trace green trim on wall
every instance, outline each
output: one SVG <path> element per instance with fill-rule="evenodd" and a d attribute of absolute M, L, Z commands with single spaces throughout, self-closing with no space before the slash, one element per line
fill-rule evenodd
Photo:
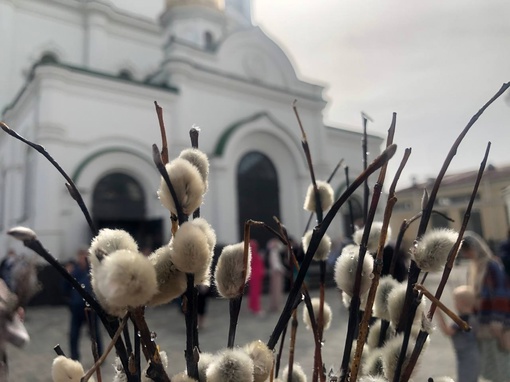
<path fill-rule="evenodd" d="M 283 125 L 272 117 L 269 113 L 265 111 L 261 111 L 254 114 L 246 118 L 237 121 L 228 126 L 221 134 L 218 139 L 214 147 L 213 152 L 213 156 L 223 156 L 227 145 L 230 139 L 233 135 L 236 132 L 243 126 L 247 124 L 255 121 L 264 117 L 270 120 L 273 124 L 277 126 L 286 132 L 286 131 Z"/>
<path fill-rule="evenodd" d="M 138 152 L 134 150 L 122 147 L 108 147 L 110 148 L 103 149 L 95 152 L 86 157 L 83 161 L 80 162 L 73 173 L 71 177 L 75 184 L 78 182 L 79 178 L 86 166 L 92 162 L 95 159 L 106 154 L 119 152 L 133 155 L 141 159 L 150 165 L 154 166 L 153 162 L 149 159 Z"/>

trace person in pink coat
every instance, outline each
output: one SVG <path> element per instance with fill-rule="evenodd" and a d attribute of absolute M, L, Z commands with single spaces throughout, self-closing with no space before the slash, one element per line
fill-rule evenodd
<path fill-rule="evenodd" d="M 251 255 L 251 276 L 249 282 L 249 301 L 248 305 L 251 312 L 258 315 L 263 313 L 261 309 L 261 297 L 263 282 L 265 271 L 264 262 L 258 251 L 259 246 L 256 240 L 250 240 Z"/>

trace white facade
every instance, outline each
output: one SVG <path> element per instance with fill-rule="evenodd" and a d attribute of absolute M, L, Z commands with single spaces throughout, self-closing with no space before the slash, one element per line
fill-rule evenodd
<path fill-rule="evenodd" d="M 157 101 L 164 109 L 171 158 L 177 156 L 183 148 L 189 147 L 189 129 L 194 124 L 201 127 L 199 147 L 209 155 L 211 163 L 210 184 L 201 213 L 214 226 L 221 244 L 240 241 L 237 174 L 240 161 L 250 152 L 258 152 L 271 161 L 278 177 L 280 218 L 292 235 L 300 238 L 308 216 L 302 208 L 304 193 L 310 181 L 297 124 L 291 105 L 297 98 L 300 115 L 308 137 L 318 179 L 326 179 L 341 157 L 351 169 L 351 179 L 361 172 L 361 133 L 323 126 L 322 113 L 326 103 L 322 97 L 323 87 L 298 80 L 291 63 L 279 47 L 249 20 L 249 1 L 227 1 L 226 9 L 205 4 L 171 4 L 161 17 L 160 24 L 120 11 L 105 1 L 55 0 L 0 0 L 0 48 L 10 58 L 0 63 L 0 106 L 3 110 L 2 120 L 23 136 L 44 146 L 74 180 L 91 212 L 94 208 L 94 191 L 101 179 L 110 174 L 127 174 L 141 186 L 144 208 L 142 220 L 162 221 L 163 241 L 169 238 L 169 218 L 156 196 L 160 178 L 151 160 L 151 144 L 161 142 L 153 101 Z M 42 156 L 2 132 L 0 136 L 0 248 L 16 245 L 4 234 L 7 228 L 22 224 L 32 227 L 46 247 L 58 258 L 67 258 L 90 239 L 88 227 L 78 207 L 68 194 L 62 177 Z M 381 138 L 369 135 L 369 151 L 372 158 L 380 152 Z M 342 231 L 342 222 L 339 218 L 330 236 L 339 236 Z M 332 182 L 335 188 L 340 188 L 344 178 L 340 172 Z"/>

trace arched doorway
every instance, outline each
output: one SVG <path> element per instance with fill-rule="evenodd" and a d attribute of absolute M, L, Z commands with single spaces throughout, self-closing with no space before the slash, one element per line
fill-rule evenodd
<path fill-rule="evenodd" d="M 239 213 L 239 232 L 241 240 L 244 234 L 244 225 L 247 219 L 262 221 L 276 228 L 276 224 L 274 223 L 273 216 L 280 217 L 278 174 L 273 164 L 269 158 L 262 153 L 253 151 L 243 156 L 238 165 L 237 172 L 238 209 Z M 264 248 L 271 235 L 268 231 L 260 228 L 256 228 L 251 231 L 251 237 L 257 240 L 261 248 Z"/>
<path fill-rule="evenodd" d="M 141 251 L 151 251 L 162 245 L 162 223 L 161 219 L 151 220 L 146 220 L 146 200 L 144 191 L 138 181 L 131 176 L 124 173 L 117 172 L 109 174 L 100 179 L 96 185 L 93 192 L 93 205 L 92 214 L 98 228 L 112 228 L 123 229 L 130 233 L 137 241 Z"/>

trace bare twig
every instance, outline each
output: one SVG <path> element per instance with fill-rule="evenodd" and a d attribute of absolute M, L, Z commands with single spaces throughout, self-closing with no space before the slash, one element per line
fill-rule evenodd
<path fill-rule="evenodd" d="M 438 307 L 459 326 L 460 329 L 464 331 L 470 331 L 471 329 L 468 323 L 463 320 L 456 314 L 447 307 L 431 293 L 421 284 L 415 284 L 414 288 L 421 293 L 431 301 L 434 305 Z"/>
<path fill-rule="evenodd" d="M 0 127 L 3 131 L 31 147 L 44 156 L 57 170 L 66 180 L 66 187 L 71 196 L 77 203 L 85 217 L 90 228 L 94 236 L 97 235 L 98 231 L 83 200 L 81 195 L 73 181 L 63 169 L 45 149 L 40 145 L 32 142 L 21 136 L 13 130 L 6 124 L 4 122 L 0 122 Z"/>
<path fill-rule="evenodd" d="M 81 382 L 87 382 L 94 373 L 102 364 L 106 359 L 109 354 L 113 348 L 117 340 L 120 336 L 128 320 L 129 316 L 129 311 L 124 316 L 122 320 L 120 325 L 114 335 L 104 352 L 101 356 L 95 363 L 92 368 L 88 370 L 86 374 L 81 378 Z"/>
<path fill-rule="evenodd" d="M 155 100 L 154 103 L 157 114 L 158 120 L 160 128 L 161 139 L 162 143 L 161 156 L 162 163 L 165 165 L 169 162 L 168 149 L 167 143 L 166 130 L 163 117 L 163 110 Z"/>

